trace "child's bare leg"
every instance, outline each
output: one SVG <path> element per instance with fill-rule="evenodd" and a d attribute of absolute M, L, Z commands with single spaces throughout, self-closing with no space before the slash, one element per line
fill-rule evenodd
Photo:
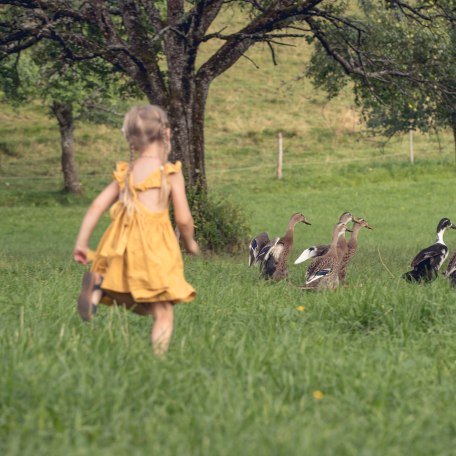
<path fill-rule="evenodd" d="M 99 302 L 102 296 L 102 291 L 99 287 L 102 281 L 102 277 L 100 274 L 92 272 L 86 272 L 83 276 L 82 286 L 77 303 L 77 309 L 79 314 L 83 320 L 87 321 L 91 320 L 96 310 L 96 306 Z"/>
<path fill-rule="evenodd" d="M 154 320 L 151 330 L 151 340 L 154 352 L 158 356 L 163 356 L 168 349 L 173 330 L 173 305 L 169 302 L 159 302 L 151 304 L 152 313 Z"/>
<path fill-rule="evenodd" d="M 95 277 L 95 281 L 96 289 L 95 287 L 92 293 L 92 304 L 94 305 L 98 305 L 103 295 L 103 292 L 100 286 L 103 280 L 103 277 L 98 273 L 93 273 Z"/>

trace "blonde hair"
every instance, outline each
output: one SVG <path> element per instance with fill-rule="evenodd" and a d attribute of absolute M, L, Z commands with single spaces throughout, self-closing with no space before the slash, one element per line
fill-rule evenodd
<path fill-rule="evenodd" d="M 167 130 L 170 127 L 167 114 L 162 108 L 156 105 L 148 105 L 144 106 L 134 106 L 125 116 L 122 131 L 130 147 L 130 158 L 125 180 L 125 186 L 120 195 L 120 200 L 124 203 L 129 213 L 134 207 L 134 200 L 132 190 L 129 184 L 134 160 L 135 156 L 135 152 L 140 152 L 145 149 L 148 145 L 157 141 L 162 144 L 159 157 L 161 162 L 160 171 L 161 180 L 160 193 L 160 197 L 161 201 L 165 201 L 169 195 L 169 187 L 164 170 L 164 166 L 167 161 L 171 148 L 169 137 Z"/>

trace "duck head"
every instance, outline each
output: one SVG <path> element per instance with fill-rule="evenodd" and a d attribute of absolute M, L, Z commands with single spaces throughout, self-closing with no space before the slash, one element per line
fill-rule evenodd
<path fill-rule="evenodd" d="M 447 218 L 442 218 L 439 223 L 437 227 L 437 233 L 438 233 L 450 228 L 455 229 L 456 229 L 456 225 L 449 219 Z"/>
<path fill-rule="evenodd" d="M 354 223 L 361 225 L 361 227 L 364 227 L 368 229 L 373 230 L 373 227 L 370 226 L 365 219 L 361 218 L 356 218 L 356 220 L 354 220 Z"/>
<path fill-rule="evenodd" d="M 295 224 L 299 222 L 306 223 L 304 224 L 310 225 L 312 225 L 311 224 L 302 213 L 294 213 L 289 221 L 292 222 Z"/>
<path fill-rule="evenodd" d="M 344 212 L 339 218 L 339 223 L 343 223 L 346 224 L 349 222 L 354 221 L 353 216 L 350 212 Z"/>

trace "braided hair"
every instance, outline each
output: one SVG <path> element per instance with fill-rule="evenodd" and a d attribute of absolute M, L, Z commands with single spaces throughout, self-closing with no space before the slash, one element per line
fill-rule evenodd
<path fill-rule="evenodd" d="M 130 186 L 130 180 L 136 151 L 140 152 L 150 144 L 157 141 L 162 145 L 159 156 L 161 164 L 160 169 L 161 184 L 160 189 L 160 197 L 161 201 L 165 201 L 169 196 L 169 187 L 164 170 L 171 148 L 167 130 L 170 126 L 166 112 L 160 107 L 156 105 L 134 106 L 125 116 L 122 130 L 130 146 L 130 157 L 129 164 L 126 175 L 126 184 L 120 195 L 120 199 L 124 204 L 128 212 L 134 209 L 135 205 L 132 190 Z"/>

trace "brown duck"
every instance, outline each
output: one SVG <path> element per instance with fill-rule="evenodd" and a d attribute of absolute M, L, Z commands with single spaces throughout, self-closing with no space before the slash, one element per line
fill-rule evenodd
<path fill-rule="evenodd" d="M 359 232 L 362 228 L 373 229 L 364 219 L 355 219 L 352 229 L 351 235 L 347 245 L 347 250 L 343 255 L 340 263 L 339 272 L 339 282 L 343 282 L 345 281 L 348 265 L 355 254 L 357 250 L 357 241 Z"/>
<path fill-rule="evenodd" d="M 300 288 L 309 289 L 336 289 L 339 283 L 339 277 L 338 273 L 339 269 L 340 261 L 338 253 L 338 242 L 341 236 L 343 237 L 347 228 L 346 224 L 342 223 L 339 223 L 334 226 L 332 240 L 328 251 L 323 255 L 314 259 L 307 270 L 306 277 L 306 284 Z"/>
<path fill-rule="evenodd" d="M 277 280 L 281 280 L 288 277 L 288 257 L 293 245 L 293 240 L 295 225 L 300 222 L 310 225 L 310 223 L 302 213 L 294 213 L 289 220 L 288 228 L 284 236 L 280 238 L 275 238 L 271 240 L 265 240 L 270 238 L 266 233 L 262 233 L 251 241 L 250 246 L 250 252 L 251 258 L 249 263 L 254 265 L 259 264 L 262 276 L 267 279 Z M 260 241 L 263 246 L 258 248 Z M 254 254 L 257 249 L 258 253 Z"/>

